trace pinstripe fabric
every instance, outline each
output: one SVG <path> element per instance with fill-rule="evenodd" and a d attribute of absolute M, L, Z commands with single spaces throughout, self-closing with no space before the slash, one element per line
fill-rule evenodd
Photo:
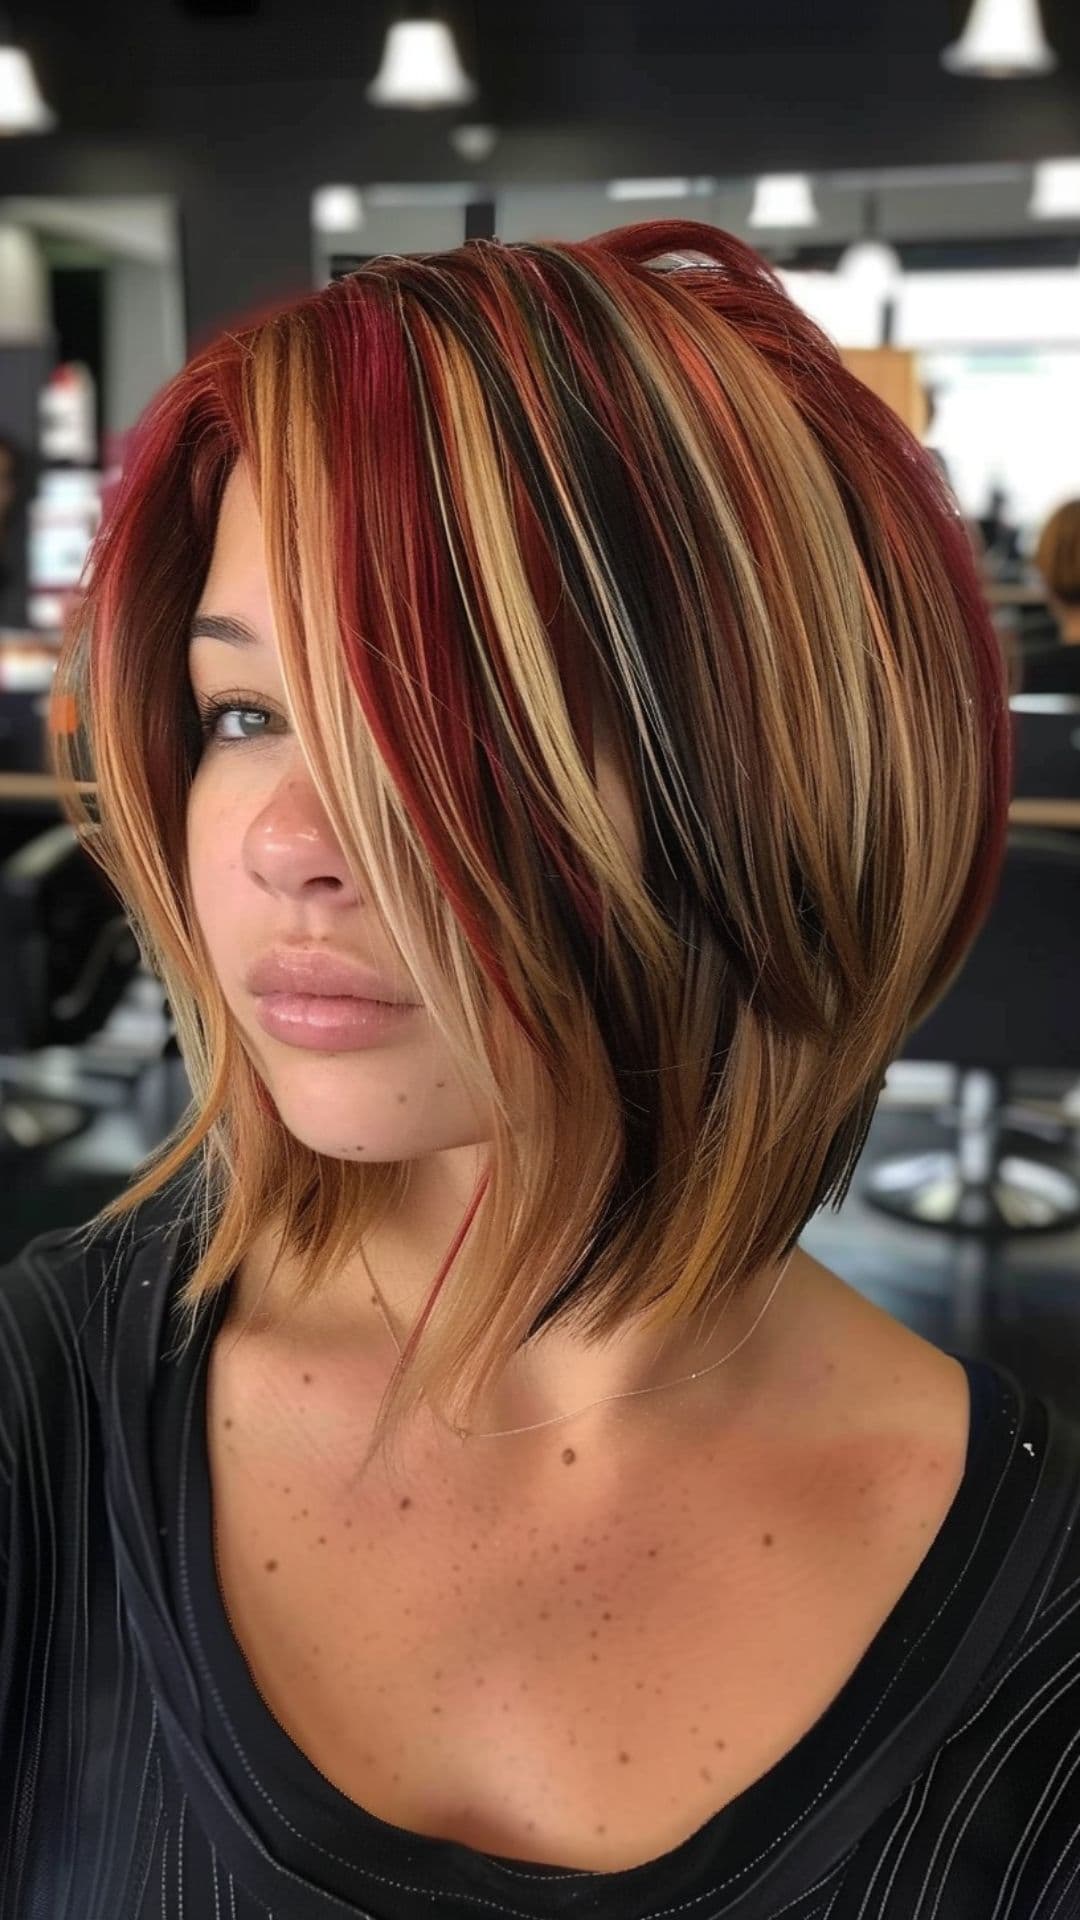
<path fill-rule="evenodd" d="M 346 1800 L 302 1756 L 263 1706 L 227 1626 L 213 1574 L 205 1426 L 205 1361 L 225 1296 L 211 1304 L 194 1345 L 181 1355 L 170 1339 L 169 1303 L 188 1248 L 189 1206 L 176 1182 L 113 1233 L 82 1249 L 70 1231 L 41 1236 L 0 1273 L 0 1920 L 330 1920 L 330 1916 L 589 1916 L 591 1920 L 1080 1920 L 1080 1429 L 1003 1369 L 971 1363 L 972 1433 L 964 1485 L 916 1576 L 837 1699 L 785 1759 L 679 1847 L 630 1873 L 603 1875 L 529 1866 L 388 1826 Z"/>

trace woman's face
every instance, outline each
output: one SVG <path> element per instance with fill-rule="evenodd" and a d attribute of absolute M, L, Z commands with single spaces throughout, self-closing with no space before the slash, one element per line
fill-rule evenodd
<path fill-rule="evenodd" d="M 355 1017 L 326 1036 L 288 1021 L 295 1008 L 278 1000 L 278 1017 L 247 975 L 257 962 L 274 953 L 329 956 L 373 971 L 402 999 L 418 997 L 385 936 L 373 901 L 353 878 L 307 771 L 291 724 L 278 660 L 256 503 L 247 472 L 238 464 L 224 491 L 212 559 L 197 611 L 244 622 L 258 638 L 242 647 L 221 638 L 197 636 L 190 646 L 190 681 L 198 703 L 229 694 L 229 706 L 215 721 L 190 791 L 187 822 L 189 872 L 195 913 L 224 998 L 287 1129 L 311 1149 L 333 1157 L 383 1161 L 415 1157 L 483 1142 L 491 1131 L 457 1073 L 433 1022 L 419 1004 L 398 1014 L 363 1045 Z M 636 846 L 632 811 L 612 758 L 597 746 L 600 793 L 628 844 Z"/>

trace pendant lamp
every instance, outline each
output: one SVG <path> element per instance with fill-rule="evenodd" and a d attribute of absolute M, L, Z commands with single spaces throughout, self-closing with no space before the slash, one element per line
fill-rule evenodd
<path fill-rule="evenodd" d="M 1080 214 L 1080 159 L 1060 159 L 1037 163 L 1034 170 L 1034 186 L 1029 208 L 1030 215 L 1035 218 L 1076 219 Z"/>
<path fill-rule="evenodd" d="M 0 10 L 0 136 L 14 136 L 51 131 L 56 126 L 58 117 L 43 101 L 30 61 L 24 50 L 14 45 L 8 17 Z"/>
<path fill-rule="evenodd" d="M 750 227 L 807 228 L 818 224 L 818 215 L 813 199 L 809 177 L 805 174 L 761 176 L 756 182 L 753 202 L 749 216 Z"/>
<path fill-rule="evenodd" d="M 950 72 L 984 78 L 1011 78 L 1046 73 L 1057 67 L 1057 57 L 1045 39 L 1037 0 L 973 0 L 968 20 L 959 39 L 944 49 L 941 56 L 942 65 Z"/>
<path fill-rule="evenodd" d="M 857 286 L 870 296 L 882 300 L 895 295 L 903 277 L 902 263 L 896 250 L 879 236 L 879 207 L 877 193 L 871 192 L 865 196 L 861 237 L 845 249 L 837 265 L 837 271 L 849 285 Z"/>
<path fill-rule="evenodd" d="M 476 97 L 477 87 L 463 70 L 451 31 L 445 23 L 426 15 L 399 22 L 389 28 L 378 74 L 366 90 L 366 98 L 374 105 L 422 109 L 468 103 Z"/>

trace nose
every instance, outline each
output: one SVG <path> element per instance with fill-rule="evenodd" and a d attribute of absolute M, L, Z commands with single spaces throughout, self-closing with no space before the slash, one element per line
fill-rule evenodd
<path fill-rule="evenodd" d="M 270 797 L 249 823 L 243 841 L 243 864 L 257 887 L 270 894 L 290 900 L 317 901 L 339 908 L 356 906 L 358 897 L 356 885 L 326 811 L 309 776 L 294 771 L 280 781 Z"/>

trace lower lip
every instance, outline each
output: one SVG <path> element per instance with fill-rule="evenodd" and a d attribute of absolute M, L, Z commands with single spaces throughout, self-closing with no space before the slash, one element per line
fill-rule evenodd
<path fill-rule="evenodd" d="M 412 1004 L 391 1004 L 352 997 L 321 996 L 286 993 L 273 993 L 256 996 L 256 1017 L 266 1032 L 286 1043 L 301 1048 L 325 1051 L 356 1050 L 374 1046 L 393 1038 L 420 1008 Z"/>

